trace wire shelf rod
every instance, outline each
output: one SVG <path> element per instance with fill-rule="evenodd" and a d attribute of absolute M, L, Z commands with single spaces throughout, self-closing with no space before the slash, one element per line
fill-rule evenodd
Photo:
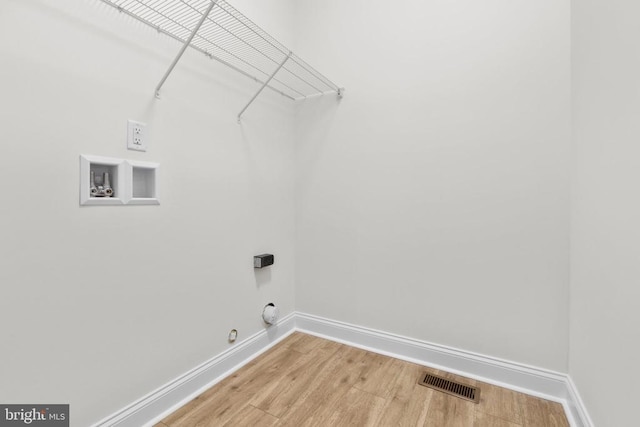
<path fill-rule="evenodd" d="M 187 45 L 263 85 L 259 92 L 266 87 L 291 99 L 298 100 L 325 93 L 329 92 L 337 92 L 341 97 L 342 89 L 283 45 L 276 39 L 224 0 L 101 0 L 139 21 L 176 40 L 182 44 L 179 54 L 183 55 Z"/>
<path fill-rule="evenodd" d="M 151 11 L 165 19 L 171 24 L 175 25 L 178 29 L 183 30 L 187 34 L 191 34 L 193 29 L 189 29 L 186 25 L 180 23 L 174 18 L 172 18 L 167 15 L 156 9 L 152 9 L 147 5 L 143 3 L 139 0 L 133 0 L 133 3 L 137 3 L 141 9 L 147 8 L 151 10 Z M 147 22 L 153 22 L 148 20 L 152 18 L 149 16 L 147 16 L 146 19 Z M 177 39 L 184 43 L 187 39 Z M 138 15 L 145 19 L 143 14 Z"/>
<path fill-rule="evenodd" d="M 264 89 L 268 84 L 271 79 L 275 76 L 280 69 L 287 61 L 290 57 L 292 53 L 290 52 L 272 74 L 251 99 L 239 113 L 237 117 L 238 122 L 240 122 L 241 116 L 257 97 Z"/>
<path fill-rule="evenodd" d="M 244 22 L 237 18 L 228 10 L 224 8 L 225 5 L 233 10 L 238 13 L 237 10 L 233 9 L 226 1 L 222 0 L 219 9 L 223 10 L 233 17 L 239 22 L 254 33 L 272 46 L 280 52 L 284 54 L 284 51 L 286 48 L 274 39 L 273 39 L 275 43 L 279 44 L 281 46 L 277 46 L 272 42 L 266 39 L 260 32 L 261 29 L 252 21 L 248 17 L 243 16 L 245 20 L 252 24 L 251 27 Z M 337 90 L 338 86 L 334 84 L 327 79 L 321 79 L 315 73 L 311 73 L 307 68 L 312 68 L 308 64 L 302 65 L 295 59 L 299 58 L 295 55 L 292 55 L 291 58 L 292 59 L 312 75 L 320 80 L 331 89 Z M 311 85 L 315 90 L 322 91 L 316 87 Z M 330 83 L 328 84 L 323 80 L 326 80 Z M 297 74 L 296 77 L 301 78 Z M 285 71 L 288 68 L 284 67 Z M 306 80 L 307 84 L 309 84 Z"/>
<path fill-rule="evenodd" d="M 239 41 L 243 44 L 249 47 L 277 64 L 277 62 L 254 46 L 250 44 L 245 40 L 241 38 L 228 29 L 223 26 L 219 23 L 214 21 L 209 18 L 208 20 L 214 25 L 221 29 L 231 38 Z M 207 31 L 213 32 L 215 30 L 211 29 Z M 205 29 L 204 31 L 206 34 L 207 30 Z"/>
<path fill-rule="evenodd" d="M 284 55 L 288 55 L 286 49 L 283 45 L 277 46 L 271 41 L 266 38 L 258 31 L 259 27 L 252 22 L 249 18 L 243 17 L 253 25 L 251 26 L 248 25 L 240 19 L 232 14 L 231 12 L 223 7 L 220 8 L 230 16 L 236 19 L 236 21 L 243 25 L 252 32 L 260 38 L 275 48 Z M 234 9 L 223 0 L 223 3 L 237 12 L 235 9 Z M 274 40 L 273 39 L 276 43 L 281 44 Z"/>
<path fill-rule="evenodd" d="M 208 43 L 222 51 L 226 54 L 234 58 L 252 68 L 268 77 L 268 72 L 263 70 L 247 61 L 234 54 L 228 50 L 209 40 L 199 35 L 197 36 L 202 39 L 207 41 Z M 293 88 L 289 85 L 276 78 L 272 79 L 293 91 L 301 95 L 305 96 L 305 94 Z"/>
<path fill-rule="evenodd" d="M 100 0 L 103 2 L 116 9 L 121 13 L 125 14 L 130 17 L 153 28 L 160 33 L 172 38 L 180 43 L 184 43 L 184 40 L 172 33 L 158 26 L 152 22 L 145 19 L 140 16 L 133 13 L 126 9 L 124 9 L 112 2 L 112 0 Z M 222 59 L 214 56 L 205 50 L 197 46 L 194 45 L 190 46 L 209 58 L 217 61 L 229 67 L 251 79 L 261 84 L 265 83 L 264 81 L 240 68 Z M 266 87 L 277 93 L 294 101 L 304 98 L 296 98 L 270 85 Z"/>
<path fill-rule="evenodd" d="M 105 3 L 117 9 L 121 13 L 123 13 L 134 19 L 135 19 L 153 28 L 159 32 L 164 34 L 168 36 L 181 43 L 184 43 L 184 39 L 181 38 L 171 32 L 167 30 L 162 28 L 156 24 L 134 13 L 115 4 L 110 0 L 100 0 Z"/>
<path fill-rule="evenodd" d="M 279 47 L 270 42 L 255 30 L 239 20 L 228 11 L 223 8 L 217 8 L 224 11 L 230 16 L 225 20 L 220 20 L 220 22 L 216 22 L 209 17 L 208 20 L 228 34 L 233 38 L 234 38 L 271 61 L 277 65 L 278 63 L 275 59 L 269 56 L 245 40 L 234 33 L 231 29 L 225 28 L 224 24 L 231 26 L 234 24 L 240 24 L 266 42 L 280 53 L 285 54 Z M 322 90 L 305 79 L 299 76 L 286 67 L 282 67 L 282 69 L 289 72 L 294 77 L 299 79 L 317 91 L 321 92 Z M 213 31 L 205 29 L 203 33 L 207 34 L 207 31 Z M 222 40 L 229 40 L 223 37 Z"/>
<path fill-rule="evenodd" d="M 211 59 L 215 60 L 229 67 L 251 79 L 258 83 L 262 84 L 266 83 L 262 80 L 233 65 L 219 58 L 207 54 L 202 52 Z M 294 101 L 302 99 L 306 97 L 305 95 L 301 98 L 296 98 L 268 84 L 266 87 L 281 95 Z"/>
<path fill-rule="evenodd" d="M 174 4 L 163 2 L 155 2 L 151 1 L 148 5 L 148 9 L 152 11 L 156 11 L 164 16 L 172 15 L 174 20 L 179 20 L 190 14 L 188 10 L 180 8 L 178 4 Z M 202 14 L 199 11 L 198 15 Z"/>
<path fill-rule="evenodd" d="M 205 39 L 199 34 L 195 34 L 200 38 L 204 39 L 205 41 L 213 46 L 218 48 L 227 54 L 243 62 L 257 71 L 268 77 L 268 73 L 237 56 L 210 40 Z M 156 89 L 156 96 L 159 96 L 159 90 L 164 83 L 184 52 L 183 48 L 170 67 L 169 71 L 165 75 Z M 273 79 L 299 95 L 306 96 L 305 94 L 297 90 L 282 82 L 278 79 Z M 188 28 L 165 15 L 157 12 L 168 20 L 187 30 Z M 195 28 L 196 33 L 202 24 L 201 21 Z M 185 46 L 191 42 L 189 41 L 184 41 Z M 135 2 L 140 3 L 140 0 L 134 0 Z M 141 4 L 143 7 L 147 5 Z M 192 36 L 190 40 L 194 40 Z M 213 3 L 215 5 L 215 0 Z"/>
<path fill-rule="evenodd" d="M 211 23 L 216 26 L 234 38 L 241 41 L 246 44 L 251 46 L 254 50 L 260 51 L 259 47 L 266 51 L 265 47 L 269 48 L 269 50 L 275 50 L 281 58 L 287 55 L 269 44 L 264 43 L 264 40 L 257 38 L 253 38 L 250 32 L 242 30 L 245 30 L 240 23 L 229 17 L 223 17 Z M 266 56 L 270 56 L 266 53 L 262 52 Z"/>
<path fill-rule="evenodd" d="M 307 69 L 303 67 L 301 67 L 301 69 L 314 79 L 322 84 L 332 90 L 337 90 L 333 86 L 329 85 L 315 74 Z M 287 68 L 287 71 L 291 71 L 290 72 L 295 75 L 295 77 L 306 82 L 309 82 L 298 73 L 293 71 L 292 72 L 290 68 Z M 313 84 L 312 86 L 316 91 L 320 92 L 324 91 Z M 293 59 L 290 60 L 293 61 Z"/>
<path fill-rule="evenodd" d="M 123 3 L 123 7 L 130 3 L 130 6 L 131 11 L 150 20 L 154 14 L 156 14 L 168 19 L 168 14 L 173 14 L 173 21 L 180 19 L 184 17 L 184 12 L 182 12 L 173 5 L 161 2 L 155 2 L 151 1 L 144 3 L 138 0 L 133 0 L 135 1 Z"/>
<path fill-rule="evenodd" d="M 251 55 L 251 52 L 255 51 L 260 54 L 266 59 L 277 66 L 278 62 L 274 58 L 269 57 L 252 46 L 247 44 L 244 40 L 240 40 L 240 42 L 228 41 L 230 39 L 223 39 L 214 43 L 209 39 L 213 39 L 211 31 L 204 30 L 200 32 L 199 36 L 211 43 L 218 46 L 225 45 L 224 51 L 229 52 L 231 47 L 233 47 L 233 51 L 237 53 L 234 56 L 241 58 L 248 63 L 254 64 L 252 60 L 253 57 L 246 55 Z M 294 78 L 298 79 L 315 90 L 321 92 L 322 90 L 317 85 L 295 72 L 292 68 L 286 66 L 281 69 L 288 72 Z M 307 70 L 302 69 L 305 71 L 316 80 L 331 89 L 335 89 L 334 88 Z"/>
<path fill-rule="evenodd" d="M 229 50 L 221 46 L 220 42 L 214 42 L 200 32 L 197 36 L 212 45 L 222 50 L 229 55 L 234 57 L 245 63 L 247 65 L 268 76 L 268 73 L 251 63 L 246 59 L 240 57 L 234 54 Z M 238 37 L 234 36 L 239 40 L 266 57 L 276 65 L 279 63 L 265 55 L 257 49 Z M 277 79 L 273 79 L 276 81 L 295 92 L 303 96 L 307 96 L 305 94 L 295 89 L 289 85 Z M 293 72 L 289 71 L 293 76 L 299 78 L 314 89 L 319 91 L 320 89 L 296 75 Z M 234 35 L 217 23 L 208 18 L 207 20 L 212 22 L 215 25 L 224 30 L 228 33 Z M 190 5 L 184 2 L 184 0 L 179 0 L 191 9 L 198 13 L 198 11 Z"/>
<path fill-rule="evenodd" d="M 315 70 L 315 68 L 310 65 L 305 61 L 297 55 L 293 54 L 291 59 L 300 66 L 308 72 L 312 74 L 317 78 L 322 81 L 330 88 L 336 91 L 340 89 L 340 87 L 325 76 Z"/>
<path fill-rule="evenodd" d="M 256 67 L 253 62 L 250 62 L 252 58 L 251 53 L 255 51 L 277 66 L 278 62 L 274 59 L 268 56 L 243 40 L 237 41 L 231 41 L 227 42 L 228 39 L 220 40 L 214 43 L 210 40 L 215 38 L 211 36 L 212 32 L 205 30 L 200 32 L 198 36 L 217 46 L 225 45 L 224 50 L 230 54 L 231 46 L 236 54 L 232 55 L 240 59 L 241 59 L 249 65 Z M 315 90 L 321 92 L 322 90 L 306 78 L 302 77 L 293 70 L 286 66 L 281 69 L 288 72 L 293 78 L 298 79 Z M 325 85 L 327 84 L 310 73 L 317 80 Z M 265 72 L 263 70 L 259 69 L 261 72 Z M 274 80 L 279 81 L 279 78 Z M 240 47 L 235 47 L 239 45 Z M 331 89 L 334 89 L 330 86 Z"/>
<path fill-rule="evenodd" d="M 155 90 L 156 96 L 159 96 L 159 92 L 162 86 L 174 68 L 197 33 L 203 23 L 206 19 L 209 13 L 215 5 L 218 0 L 212 0 L 206 11 L 203 13 L 201 18 L 189 37 L 185 42 L 178 53 L 174 60 L 169 67 L 165 74 L 160 81 Z"/>

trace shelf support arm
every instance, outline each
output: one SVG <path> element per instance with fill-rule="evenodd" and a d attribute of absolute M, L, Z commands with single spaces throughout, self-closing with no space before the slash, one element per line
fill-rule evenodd
<path fill-rule="evenodd" d="M 161 88 L 172 71 L 199 30 L 202 25 L 209 15 L 218 0 L 212 0 L 206 11 L 202 15 L 202 16 L 189 37 L 184 44 L 173 61 L 157 86 L 155 90 L 155 96 L 159 98 Z"/>
<path fill-rule="evenodd" d="M 285 64 L 289 59 L 291 57 L 292 53 L 290 50 L 288 54 L 275 70 L 263 84 L 257 92 L 239 113 L 237 117 L 237 120 L 239 124 L 242 115 L 258 96 L 268 84 L 275 76 L 278 72 Z"/>

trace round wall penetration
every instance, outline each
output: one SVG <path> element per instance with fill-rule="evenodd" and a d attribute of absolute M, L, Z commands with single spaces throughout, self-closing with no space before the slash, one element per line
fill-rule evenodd
<path fill-rule="evenodd" d="M 262 315 L 264 322 L 270 325 L 275 324 L 277 320 L 279 312 L 278 308 L 272 303 L 268 303 L 270 304 L 265 305 Z"/>

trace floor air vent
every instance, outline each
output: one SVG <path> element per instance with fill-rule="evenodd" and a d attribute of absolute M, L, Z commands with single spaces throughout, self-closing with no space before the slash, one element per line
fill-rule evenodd
<path fill-rule="evenodd" d="M 480 389 L 476 387 L 472 387 L 430 374 L 426 373 L 418 382 L 419 384 L 454 396 L 477 403 L 479 402 L 480 394 Z"/>

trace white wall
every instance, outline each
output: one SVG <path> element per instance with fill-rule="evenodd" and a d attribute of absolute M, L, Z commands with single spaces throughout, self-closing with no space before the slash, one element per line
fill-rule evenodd
<path fill-rule="evenodd" d="M 300 0 L 296 2 L 296 49 L 348 91 L 340 104 L 329 98 L 301 104 L 296 125 L 296 204 L 297 208 L 296 307 L 300 311 L 559 371 L 567 370 L 569 255 L 568 251 L 570 103 L 570 29 L 569 2 L 553 0 L 514 2 L 509 0 L 411 1 L 324 1 Z"/>
<path fill-rule="evenodd" d="M 237 126 L 234 117 L 258 86 L 196 53 L 189 51 L 166 83 L 161 101 L 153 98 L 153 88 L 178 49 L 177 44 L 97 1 L 6 0 L 0 9 L 0 142 L 0 281 L 1 285 L 0 402 L 70 402 L 73 424 L 87 426 L 228 348 L 228 329 L 239 328 L 241 340 L 263 328 L 258 313 L 266 302 L 278 302 L 283 315 L 297 310 L 563 372 L 569 370 L 598 426 L 630 424 L 633 392 L 620 378 L 637 378 L 635 337 L 638 264 L 636 251 L 638 206 L 632 187 L 637 178 L 638 93 L 634 85 L 640 62 L 634 43 L 640 31 L 633 21 L 640 7 L 620 0 L 573 2 L 573 50 L 570 46 L 569 1 L 445 0 L 386 2 L 379 1 L 237 0 L 233 3 L 348 91 L 340 104 L 332 97 L 311 99 L 294 108 L 275 94 L 263 93 Z M 85 207 L 78 206 L 78 157 L 81 153 L 161 162 L 161 206 Z M 126 151 L 124 135 L 128 118 L 149 122 L 152 143 L 147 153 Z M 569 209 L 570 77 L 574 80 L 574 205 Z M 276 266 L 256 274 L 251 267 L 251 255 L 268 251 L 276 253 Z M 572 215 L 571 315 L 569 320 L 569 211 Z M 625 395 L 597 391 L 607 385 L 629 392 Z M 113 268 L 100 267 L 106 258 Z"/>
<path fill-rule="evenodd" d="M 161 101 L 153 97 L 154 88 L 180 45 L 98 1 L 46 0 L 5 0 L 0 7 L 0 193 L 0 283 L 3 291 L 0 300 L 0 403 L 70 403 L 73 426 L 84 426 L 99 420 L 228 348 L 227 331 L 237 327 L 241 340 L 263 329 L 260 316 L 264 303 L 277 302 L 284 316 L 293 310 L 294 296 L 293 109 L 281 96 L 265 93 L 246 113 L 241 127 L 235 116 L 259 86 L 195 52 L 188 52 L 166 83 Z M 80 153 L 161 162 L 161 206 L 79 207 L 78 189 Z M 291 42 L 292 6 L 284 1 L 254 2 L 236 2 L 286 43 Z M 151 138 L 147 154 L 125 150 L 126 122 L 129 118 L 148 122 Z M 252 255 L 268 251 L 276 254 L 276 264 L 268 272 L 254 273 Z"/>
<path fill-rule="evenodd" d="M 640 53 L 638 49 L 640 3 L 619 0 L 572 1 L 574 148 L 575 162 L 572 225 L 571 336 L 569 370 L 597 426 L 624 426 L 637 424 L 637 412 L 635 399 L 638 395 L 636 385 L 640 380 L 638 327 L 640 320 L 638 305 L 640 298 L 640 268 L 639 243 L 640 193 L 637 186 L 640 181 Z"/>

